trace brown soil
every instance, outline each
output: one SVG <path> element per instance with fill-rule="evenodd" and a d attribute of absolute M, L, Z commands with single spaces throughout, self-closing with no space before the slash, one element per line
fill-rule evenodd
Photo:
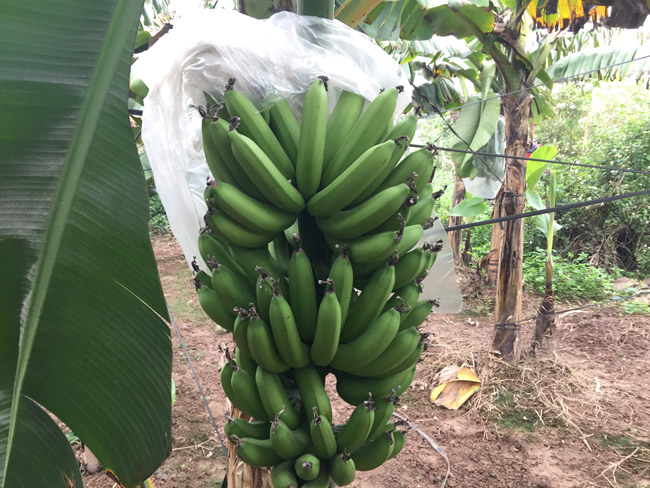
<path fill-rule="evenodd" d="M 467 296 L 464 313 L 456 315 L 432 315 L 422 329 L 433 334 L 412 386 L 404 395 L 397 411 L 433 441 L 449 457 L 450 473 L 446 486 L 453 488 L 472 487 L 553 488 L 576 487 L 650 487 L 650 339 L 650 316 L 625 315 L 617 305 L 590 308 L 559 316 L 554 349 L 548 343 L 535 358 L 529 358 L 515 366 L 505 364 L 488 353 L 493 323 L 489 312 L 493 291 L 468 279 L 462 286 Z M 152 478 L 159 488 L 200 488 L 219 487 L 225 472 L 225 457 L 176 334 L 172 328 L 176 402 L 173 408 L 173 453 Z M 227 403 L 218 379 L 226 345 L 232 347 L 230 334 L 221 333 L 200 310 L 188 268 L 177 243 L 170 237 L 156 237 L 153 242 L 164 291 L 221 435 Z M 411 429 L 403 453 L 372 472 L 358 473 L 352 488 L 399 487 L 409 488 L 441 486 L 447 471 L 447 462 L 421 434 Z M 445 365 L 470 364 L 483 381 L 481 391 L 456 412 L 432 405 L 429 398 L 437 374 Z M 104 475 L 85 476 L 86 487 L 112 488 L 115 484 Z M 526 295 L 524 317 L 533 316 L 542 297 Z M 522 327 L 523 345 L 528 346 L 535 322 L 526 322 Z M 350 410 L 338 399 L 333 402 L 335 418 Z M 577 304 L 558 304 L 559 309 L 571 308 Z"/>

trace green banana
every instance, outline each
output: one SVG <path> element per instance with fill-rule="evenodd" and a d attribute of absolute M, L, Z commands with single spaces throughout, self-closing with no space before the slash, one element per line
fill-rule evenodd
<path fill-rule="evenodd" d="M 251 179 L 256 187 L 265 194 L 266 198 L 279 209 L 289 212 L 300 212 L 306 205 L 301 194 L 283 175 L 259 146 L 251 139 L 233 129 L 228 134 L 230 138 L 233 153 L 241 166 Z"/>
<path fill-rule="evenodd" d="M 213 256 L 216 260 L 216 261 L 224 265 L 236 274 L 239 278 L 244 279 L 245 275 L 240 267 L 232 257 L 229 252 L 216 238 L 206 231 L 202 231 L 199 236 L 198 243 L 200 254 L 205 263 L 208 264 L 212 261 Z"/>
<path fill-rule="evenodd" d="M 402 287 L 395 290 L 394 294 L 386 303 L 382 311 L 386 311 L 392 308 L 402 308 L 404 313 L 401 314 L 400 318 L 400 322 L 403 323 L 405 319 L 409 314 L 413 306 L 418 302 L 419 296 L 422 291 L 422 289 L 419 282 L 413 281 Z"/>
<path fill-rule="evenodd" d="M 408 220 L 412 206 L 418 201 L 418 196 L 410 195 L 396 211 L 387 219 L 381 224 L 376 227 L 372 232 L 377 232 L 396 231 L 401 228 L 405 221 L 408 225 Z"/>
<path fill-rule="evenodd" d="M 306 92 L 303 107 L 296 165 L 296 179 L 297 187 L 305 198 L 309 198 L 317 191 L 320 184 L 323 162 L 327 123 L 328 106 L 327 83 L 327 77 L 320 76 L 314 81 Z"/>
<path fill-rule="evenodd" d="M 231 359 L 228 350 L 226 350 L 226 356 L 228 360 L 221 366 L 220 380 L 222 388 L 227 397 L 232 400 L 235 394 L 234 394 L 231 381 L 233 376 L 234 370 L 237 366 L 234 360 Z"/>
<path fill-rule="evenodd" d="M 356 298 L 356 293 L 353 289 L 353 272 L 351 263 L 349 257 L 349 245 L 345 244 L 341 246 L 341 254 L 335 258 L 330 269 L 329 278 L 333 281 L 333 285 L 335 289 L 335 293 L 341 309 L 341 321 L 340 328 L 344 325 L 348 312 L 353 292 Z"/>
<path fill-rule="evenodd" d="M 274 488 L 298 488 L 299 484 L 293 467 L 294 463 L 293 461 L 286 461 L 274 466 L 271 473 L 271 481 Z"/>
<path fill-rule="evenodd" d="M 258 266 L 257 269 L 259 273 L 259 277 L 255 286 L 255 295 L 257 307 L 256 308 L 261 318 L 266 322 L 268 322 L 268 315 L 271 299 L 273 292 L 273 288 L 270 280 L 272 280 L 263 268 Z"/>
<path fill-rule="evenodd" d="M 423 191 L 428 182 L 433 170 L 433 159 L 430 151 L 426 148 L 421 148 L 411 153 L 397 166 L 393 170 L 378 188 L 378 191 L 391 187 L 397 184 L 402 183 L 413 176 L 413 183 L 418 194 Z"/>
<path fill-rule="evenodd" d="M 214 181 L 208 187 L 210 196 L 214 201 L 215 206 L 222 211 L 232 219 L 251 230 L 263 233 L 270 233 L 277 234 L 292 224 L 296 218 L 296 214 L 282 211 L 271 205 L 257 201 L 240 190 L 235 186 L 225 182 Z"/>
<path fill-rule="evenodd" d="M 274 340 L 281 357 L 287 364 L 293 368 L 301 368 L 309 364 L 309 349 L 301 340 L 291 306 L 287 300 L 283 297 L 276 282 L 273 282 L 274 290 L 269 310 L 269 318 Z"/>
<path fill-rule="evenodd" d="M 235 418 L 231 416 L 227 416 L 227 421 L 223 428 L 228 438 L 232 435 L 236 435 L 238 437 L 249 437 L 259 439 L 269 439 L 269 421 L 255 421 L 253 420 L 247 421 L 241 418 Z"/>
<path fill-rule="evenodd" d="M 422 333 L 420 341 L 417 345 L 415 349 L 400 362 L 396 364 L 393 368 L 385 372 L 383 376 L 388 377 L 392 376 L 397 375 L 405 371 L 415 367 L 423 353 L 426 347 L 426 335 Z"/>
<path fill-rule="evenodd" d="M 230 245 L 229 248 L 231 256 L 241 270 L 250 286 L 255 286 L 259 277 L 258 267 L 262 268 L 280 284 L 282 292 L 286 292 L 279 278 L 284 275 L 275 263 L 274 263 L 267 247 L 262 247 L 254 249 Z"/>
<path fill-rule="evenodd" d="M 230 309 L 224 306 L 218 295 L 212 289 L 207 286 L 205 286 L 198 280 L 194 281 L 196 287 L 200 306 L 208 316 L 211 319 L 220 326 L 230 332 L 233 332 L 236 314 Z"/>
<path fill-rule="evenodd" d="M 390 344 L 396 335 L 400 325 L 400 314 L 397 309 L 393 308 L 381 314 L 378 318 L 371 321 L 365 330 L 355 339 L 345 344 L 340 344 L 336 353 L 329 365 L 333 368 L 344 371 L 352 371 L 367 365 L 381 355 Z"/>
<path fill-rule="evenodd" d="M 287 425 L 289 429 L 296 429 L 300 425 L 301 417 L 291 404 L 283 385 L 279 375 L 265 370 L 262 366 L 258 366 L 255 375 L 255 380 L 258 391 L 263 407 L 269 418 L 275 418 L 277 414 L 280 419 Z"/>
<path fill-rule="evenodd" d="M 414 115 L 409 115 L 396 124 L 386 136 L 386 140 L 392 140 L 396 143 L 388 163 L 380 173 L 375 176 L 371 175 L 372 183 L 352 202 L 352 206 L 362 202 L 375 193 L 382 183 L 386 180 L 409 147 L 409 141 L 413 139 L 417 126 L 417 119 Z"/>
<path fill-rule="evenodd" d="M 313 339 L 310 352 L 311 361 L 318 366 L 327 366 L 334 357 L 338 348 L 341 326 L 341 307 L 336 296 L 333 279 L 329 278 L 326 282 L 327 288 L 319 306 L 315 333 Z"/>
<path fill-rule="evenodd" d="M 318 407 L 314 406 L 313 409 L 313 419 L 309 425 L 310 433 L 314 451 L 319 458 L 324 459 L 329 459 L 336 453 L 337 445 L 333 430 L 330 422 L 327 417 L 318 413 Z"/>
<path fill-rule="evenodd" d="M 344 449 L 340 455 L 336 455 L 334 459 L 329 463 L 330 470 L 329 470 L 332 481 L 338 486 L 344 486 L 354 482 L 356 470 L 355 463 L 350 454 Z"/>
<path fill-rule="evenodd" d="M 257 467 L 268 467 L 273 466 L 281 462 L 282 458 L 276 453 L 271 444 L 271 439 L 241 438 L 233 434 L 229 438 L 235 446 L 238 457 L 250 466 Z"/>
<path fill-rule="evenodd" d="M 332 416 L 332 409 L 329 398 L 325 389 L 324 382 L 315 366 L 308 364 L 307 366 L 294 370 L 294 375 L 298 390 L 302 399 L 304 411 L 309 419 L 309 414 L 315 407 L 326 418 L 331 422 Z"/>
<path fill-rule="evenodd" d="M 300 337 L 304 342 L 310 342 L 313 340 L 316 327 L 318 308 L 314 278 L 311 261 L 301 246 L 301 241 L 298 235 L 294 233 L 295 248 L 290 259 L 288 272 L 289 280 L 289 290 L 291 309 L 293 312 Z"/>
<path fill-rule="evenodd" d="M 380 401 L 375 401 L 375 414 L 373 424 L 369 434 L 368 433 L 367 441 L 371 441 L 385 431 L 385 427 L 392 417 L 397 399 L 396 390 L 392 389 L 389 394 L 382 396 Z"/>
<path fill-rule="evenodd" d="M 196 260 L 196 257 L 194 257 L 191 263 L 191 266 L 194 273 L 194 279 L 199 281 L 201 285 L 206 286 L 212 289 L 211 275 L 201 270 Z"/>
<path fill-rule="evenodd" d="M 219 149 L 214 143 L 212 137 L 213 126 L 215 122 L 212 117 L 204 116 L 202 122 L 202 130 L 203 146 L 207 164 L 213 177 L 222 182 L 227 182 L 235 185 L 239 185 L 227 166 L 220 154 Z"/>
<path fill-rule="evenodd" d="M 369 148 L 375 145 L 383 134 L 387 123 L 392 119 L 396 104 L 398 93 L 397 88 L 389 88 L 380 93 L 370 104 L 339 147 L 323 174 L 322 181 L 323 186 L 329 185 L 345 171 L 350 162 L 355 160 Z"/>
<path fill-rule="evenodd" d="M 395 251 L 402 240 L 405 228 L 403 227 L 398 232 L 391 231 L 372 234 L 362 237 L 350 242 L 350 259 L 356 265 L 361 265 L 378 264 L 387 260 Z"/>
<path fill-rule="evenodd" d="M 336 213 L 352 202 L 370 183 L 368 176 L 380 172 L 387 165 L 395 145 L 394 141 L 388 141 L 371 147 L 364 152 L 343 170 L 339 176 L 310 198 L 307 204 L 307 211 L 314 217 L 326 217 Z"/>
<path fill-rule="evenodd" d="M 332 159 L 357 122 L 364 106 L 365 100 L 362 96 L 352 92 L 347 91 L 343 91 L 340 96 L 327 122 L 325 147 L 324 151 L 323 168 L 326 169 Z"/>
<path fill-rule="evenodd" d="M 320 474 L 320 460 L 312 454 L 304 454 L 296 459 L 294 465 L 295 471 L 299 478 L 305 481 L 313 480 Z"/>
<path fill-rule="evenodd" d="M 341 342 L 346 343 L 353 341 L 372 325 L 379 315 L 383 306 L 386 302 L 392 292 L 395 279 L 395 262 L 392 260 L 373 272 L 366 287 L 362 291 L 357 301 L 350 308 L 348 316 L 342 329 L 340 338 Z"/>
<path fill-rule="evenodd" d="M 282 232 L 269 244 L 268 249 L 271 260 L 277 267 L 277 268 L 283 276 L 288 274 L 291 250 L 285 237 L 284 232 Z M 291 225 L 287 227 L 288 229 Z"/>
<path fill-rule="evenodd" d="M 402 450 L 405 445 L 406 439 L 406 432 L 400 431 L 395 430 L 393 433 L 393 437 L 394 445 L 390 455 L 388 459 L 396 457 Z"/>
<path fill-rule="evenodd" d="M 236 344 L 240 350 L 244 352 L 244 354 L 250 357 L 250 352 L 247 339 L 247 331 L 250 319 L 250 314 L 247 310 L 240 308 L 235 308 L 237 315 L 234 325 L 233 334 Z M 255 371 L 253 368 L 252 372 L 254 375 Z M 240 362 L 237 363 L 242 366 Z M 246 370 L 250 373 L 251 371 Z"/>
<path fill-rule="evenodd" d="M 424 226 L 429 218 L 430 218 L 433 212 L 435 201 L 432 197 L 433 190 L 433 186 L 429 183 L 420 194 L 421 196 L 419 200 L 411 209 L 407 222 L 408 225 L 420 225 Z"/>
<path fill-rule="evenodd" d="M 330 476 L 328 470 L 323 466 L 321 466 L 319 472 L 318 476 L 312 480 L 307 482 L 303 484 L 301 488 L 330 488 Z"/>
<path fill-rule="evenodd" d="M 256 143 L 269 158 L 285 179 L 290 179 L 294 178 L 295 172 L 294 167 L 279 141 L 265 120 L 263 115 L 259 113 L 254 105 L 242 94 L 234 90 L 226 90 L 225 97 L 225 103 L 230 115 L 239 118 L 239 131 Z"/>
<path fill-rule="evenodd" d="M 232 271 L 227 267 L 214 260 L 209 263 L 212 268 L 212 286 L 215 292 L 226 307 L 232 310 L 235 308 L 244 308 L 249 304 L 255 300 L 248 286 Z"/>
<path fill-rule="evenodd" d="M 374 229 L 384 222 L 400 208 L 411 191 L 407 184 L 401 184 L 378 193 L 356 207 L 348 210 L 339 211 L 328 217 L 317 219 L 318 226 L 324 234 L 334 238 L 343 239 L 354 239 Z"/>
<path fill-rule="evenodd" d="M 390 456 L 394 446 L 393 431 L 388 431 L 378 437 L 355 452 L 352 456 L 357 471 L 369 471 L 378 467 L 386 461 Z"/>
<path fill-rule="evenodd" d="M 414 305 L 404 321 L 400 325 L 400 331 L 404 331 L 415 328 L 422 324 L 427 318 L 431 312 L 435 302 L 431 300 L 421 300 Z"/>
<path fill-rule="evenodd" d="M 252 357 L 244 352 L 239 345 L 235 349 L 235 359 L 238 365 L 248 373 L 249 375 L 254 376 L 258 366 Z"/>
<path fill-rule="evenodd" d="M 238 188 L 257 200 L 263 202 L 267 201 L 263 191 L 257 188 L 238 161 L 233 152 L 229 135 L 230 125 L 225 119 L 218 119 L 213 123 L 211 134 L 216 153 L 223 161 L 224 166 L 229 170 L 235 181 L 233 182 Z"/>
<path fill-rule="evenodd" d="M 266 413 L 263 408 L 253 376 L 240 367 L 234 366 L 231 378 L 232 399 L 230 398 L 234 406 L 243 412 L 259 420 L 270 420 L 270 418 Z"/>
<path fill-rule="evenodd" d="M 304 454 L 311 445 L 310 433 L 306 423 L 292 431 L 285 423 L 277 418 L 271 423 L 270 436 L 271 442 L 274 449 L 284 460 L 294 460 L 301 455 Z"/>
<path fill-rule="evenodd" d="M 278 232 L 259 232 L 246 227 L 234 220 L 221 210 L 213 209 L 209 209 L 204 218 L 206 224 L 215 236 L 228 243 L 243 247 L 252 248 L 258 248 L 267 245 L 275 236 Z"/>
<path fill-rule="evenodd" d="M 269 371 L 275 373 L 281 373 L 285 372 L 289 369 L 289 365 L 283 360 L 279 353 L 275 344 L 271 330 L 264 320 L 255 312 L 252 311 L 247 333 L 247 339 L 250 351 L 253 358 L 260 366 Z"/>
<path fill-rule="evenodd" d="M 286 99 L 282 99 L 274 105 L 270 107 L 270 126 L 291 162 L 295 165 L 298 151 L 298 143 L 300 130 L 300 126 Z"/>
<path fill-rule="evenodd" d="M 401 241 L 398 244 L 396 250 L 399 256 L 405 255 L 407 253 L 419 242 L 423 235 L 425 229 L 420 225 L 409 225 L 404 228 L 404 230 Z"/>
<path fill-rule="evenodd" d="M 367 438 L 373 426 L 375 416 L 374 407 L 374 403 L 370 394 L 368 399 L 356 407 L 352 413 L 348 421 L 336 438 L 337 446 L 337 452 L 342 452 L 345 450 L 350 453 L 353 453 L 365 444 Z"/>
<path fill-rule="evenodd" d="M 382 378 L 388 376 L 386 373 L 391 371 L 413 352 L 417 348 L 420 341 L 420 334 L 415 327 L 398 333 L 388 347 L 376 358 L 371 362 L 362 367 L 355 369 L 351 369 L 350 373 L 358 376 L 372 378 Z"/>
<path fill-rule="evenodd" d="M 395 289 L 399 288 L 421 277 L 427 271 L 428 255 L 430 251 L 421 248 L 417 248 L 400 257 L 399 261 L 395 266 L 395 281 L 394 283 Z"/>
<path fill-rule="evenodd" d="M 364 401 L 365 398 L 369 391 L 376 398 L 387 395 L 391 390 L 399 388 L 402 393 L 410 386 L 415 374 L 415 367 L 394 375 L 380 379 L 371 379 L 363 378 L 336 371 L 337 381 L 337 391 L 342 399 L 346 402 L 355 406 Z"/>

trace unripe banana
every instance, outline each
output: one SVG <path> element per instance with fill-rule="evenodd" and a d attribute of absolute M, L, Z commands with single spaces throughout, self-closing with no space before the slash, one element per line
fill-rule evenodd
<path fill-rule="evenodd" d="M 400 208 L 410 193 L 410 188 L 404 183 L 378 193 L 356 207 L 348 210 L 340 211 L 328 217 L 318 219 L 317 223 L 324 234 L 337 239 L 353 239 L 373 230 L 384 222 Z"/>
<path fill-rule="evenodd" d="M 303 401 L 303 407 L 308 419 L 310 419 L 310 413 L 316 407 L 320 413 L 331 422 L 332 414 L 332 409 L 329 398 L 325 389 L 324 381 L 319 374 L 318 370 L 311 364 L 295 370 L 294 375 L 298 390 Z"/>
<path fill-rule="evenodd" d="M 221 210 L 212 208 L 208 210 L 204 217 L 205 222 L 212 232 L 212 234 L 216 236 L 221 240 L 234 245 L 250 248 L 258 248 L 267 245 L 275 236 L 278 232 L 258 232 L 246 227 L 234 220 Z"/>
<path fill-rule="evenodd" d="M 362 96 L 352 92 L 347 91 L 343 91 L 340 96 L 331 114 L 327 123 L 323 168 L 326 169 L 332 159 L 350 133 L 359 118 L 365 102 L 365 100 Z"/>
<path fill-rule="evenodd" d="M 235 435 L 228 437 L 235 446 L 238 457 L 250 466 L 257 467 L 268 467 L 276 465 L 282 461 L 280 457 L 274 450 L 269 439 L 241 438 Z"/>
<path fill-rule="evenodd" d="M 411 212 L 407 220 L 408 225 L 420 225 L 424 226 L 429 218 L 432 216 L 435 200 L 432 198 L 433 186 L 429 183 L 420 194 L 420 200 L 411 208 Z"/>
<path fill-rule="evenodd" d="M 429 181 L 434 165 L 431 153 L 427 148 L 421 148 L 409 154 L 391 173 L 382 184 L 378 187 L 378 191 L 388 188 L 405 181 L 414 176 L 413 183 L 416 189 L 416 194 L 422 192 Z"/>
<path fill-rule="evenodd" d="M 431 300 L 421 300 L 414 305 L 405 320 L 400 325 L 400 331 L 403 331 L 420 326 L 427 318 L 431 312 L 435 302 Z"/>
<path fill-rule="evenodd" d="M 337 391 L 342 399 L 349 404 L 356 406 L 366 398 L 368 393 L 372 393 L 373 398 L 379 398 L 385 396 L 393 389 L 403 392 L 410 386 L 415 374 L 415 367 L 389 377 L 381 379 L 371 379 L 363 378 L 339 372 L 336 373 L 337 381 Z"/>
<path fill-rule="evenodd" d="M 258 366 L 257 364 L 251 356 L 242 351 L 241 347 L 237 346 L 235 349 L 235 358 L 238 365 L 243 369 L 250 375 L 254 377 L 256 371 Z"/>
<path fill-rule="evenodd" d="M 271 424 L 270 433 L 270 437 L 273 448 L 279 456 L 286 460 L 294 460 L 301 455 L 305 453 L 307 449 L 311 446 L 311 440 L 309 431 L 306 424 L 303 425 L 293 430 L 288 427 L 285 423 L 276 416 L 275 420 Z"/>
<path fill-rule="evenodd" d="M 352 457 L 355 463 L 356 470 L 361 471 L 369 471 L 375 469 L 385 462 L 390 456 L 394 447 L 393 432 L 392 430 L 381 435 L 355 452 Z"/>
<path fill-rule="evenodd" d="M 274 291 L 269 310 L 269 317 L 275 343 L 282 359 L 290 366 L 294 368 L 301 368 L 309 364 L 309 349 L 301 340 L 291 306 L 281 294 L 277 283 L 274 283 Z"/>
<path fill-rule="evenodd" d="M 283 282 L 278 279 L 284 275 L 273 261 L 267 247 L 263 247 L 255 249 L 229 245 L 230 254 L 244 274 L 248 283 L 252 286 L 256 285 L 259 277 L 258 267 L 262 268 L 272 277 L 277 281 L 283 293 L 289 291 L 283 286 Z"/>
<path fill-rule="evenodd" d="M 375 414 L 374 411 L 374 403 L 370 394 L 368 399 L 355 408 L 348 421 L 336 438 L 338 452 L 342 452 L 346 449 L 348 453 L 353 453 L 365 444 L 367 438 L 373 426 Z"/>
<path fill-rule="evenodd" d="M 234 186 L 225 182 L 214 181 L 208 187 L 210 196 L 214 201 L 214 205 L 235 221 L 252 230 L 262 233 L 271 233 L 276 234 L 288 227 L 296 220 L 296 214 L 282 211 L 271 205 L 257 201 Z"/>
<path fill-rule="evenodd" d="M 417 248 L 400 257 L 399 261 L 395 266 L 395 281 L 394 283 L 395 289 L 399 288 L 421 277 L 426 273 L 429 251 L 421 248 Z"/>
<path fill-rule="evenodd" d="M 321 76 L 314 81 L 307 91 L 303 106 L 296 166 L 296 183 L 304 198 L 310 198 L 318 189 L 320 182 L 322 170 L 326 135 L 328 106 L 327 85 L 326 86 L 327 77 Z"/>
<path fill-rule="evenodd" d="M 326 281 L 327 287 L 325 294 L 321 301 L 318 312 L 316 328 L 310 352 L 310 357 L 313 363 L 319 366 L 327 366 L 334 357 L 338 348 L 341 326 L 341 308 L 335 293 L 334 283 L 331 278 Z"/>
<path fill-rule="evenodd" d="M 341 327 L 343 327 L 347 317 L 352 295 L 356 296 L 356 292 L 353 291 L 353 272 L 351 263 L 349 257 L 349 245 L 345 244 L 341 246 L 342 251 L 340 255 L 335 258 L 330 270 L 329 277 L 334 282 L 335 293 L 341 309 Z"/>
<path fill-rule="evenodd" d="M 214 121 L 213 117 L 205 116 L 202 121 L 202 127 L 203 147 L 209 169 L 214 178 L 224 182 L 230 183 L 234 185 L 238 185 L 237 181 L 231 173 L 223 159 L 219 153 L 219 150 L 213 142 L 211 133 L 213 129 Z"/>
<path fill-rule="evenodd" d="M 391 371 L 413 352 L 417 348 L 420 341 L 420 334 L 415 327 L 398 333 L 390 344 L 376 359 L 364 366 L 357 369 L 352 369 L 348 372 L 357 376 L 372 378 L 383 378 L 391 375 L 386 373 Z"/>
<path fill-rule="evenodd" d="M 232 401 L 234 395 L 231 382 L 234 371 L 237 366 L 235 362 L 231 358 L 227 349 L 226 351 L 226 357 L 229 359 L 221 366 L 220 379 L 221 385 L 223 390 L 227 397 Z"/>
<path fill-rule="evenodd" d="M 224 431 L 229 439 L 231 435 L 235 435 L 240 438 L 245 437 L 260 439 L 269 439 L 269 427 L 270 425 L 268 421 L 257 421 L 253 420 L 247 421 L 241 418 L 235 418 L 227 415 L 227 421 L 224 427 Z"/>
<path fill-rule="evenodd" d="M 197 264 L 197 268 L 195 271 L 195 275 L 194 280 L 198 280 L 201 286 L 207 286 L 208 288 L 212 288 L 211 277 L 211 275 L 199 269 Z M 192 264 L 194 265 L 197 262 L 194 260 Z M 199 288 L 199 287 L 195 285 L 195 287 Z"/>
<path fill-rule="evenodd" d="M 350 454 L 345 449 L 341 454 L 337 454 L 330 463 L 330 476 L 332 480 L 338 486 L 344 486 L 354 482 L 356 470 L 355 464 Z"/>
<path fill-rule="evenodd" d="M 234 323 L 233 334 L 236 344 L 240 350 L 250 357 L 250 350 L 248 346 L 247 335 L 247 331 L 250 318 L 250 314 L 247 310 L 239 308 L 235 308 L 237 315 Z M 247 372 L 254 374 L 256 369 L 249 371 L 247 368 Z M 238 365 L 243 366 L 238 360 Z"/>
<path fill-rule="evenodd" d="M 377 319 L 370 322 L 364 332 L 351 342 L 344 344 L 340 344 L 336 353 L 330 364 L 331 367 L 344 371 L 353 371 L 367 365 L 381 355 L 390 344 L 396 335 L 400 325 L 400 314 L 397 309 L 393 308 L 380 315 Z"/>
<path fill-rule="evenodd" d="M 326 186 L 330 184 L 343 173 L 352 160 L 354 161 L 369 148 L 376 144 L 384 132 L 387 122 L 392 119 L 396 104 L 398 93 L 397 88 L 389 88 L 380 93 L 371 103 L 352 129 L 333 157 L 322 177 L 322 185 Z"/>
<path fill-rule="evenodd" d="M 259 277 L 255 287 L 256 305 L 257 303 L 257 311 L 262 319 L 266 322 L 268 322 L 268 314 L 273 291 L 272 282 L 269 280 L 272 280 L 263 268 L 258 266 Z"/>
<path fill-rule="evenodd" d="M 291 309 L 293 312 L 300 337 L 304 342 L 310 342 L 313 340 L 316 327 L 318 308 L 314 278 L 311 261 L 302 248 L 300 239 L 297 234 L 294 234 L 295 248 L 290 260 L 289 267 L 289 288 Z"/>
<path fill-rule="evenodd" d="M 341 332 L 341 342 L 345 343 L 350 342 L 358 337 L 377 319 L 393 288 L 395 277 L 394 260 L 377 269 L 371 276 L 367 285 L 363 290 L 357 301 L 352 305 L 344 326 Z"/>
<path fill-rule="evenodd" d="M 300 425 L 301 417 L 291 404 L 283 385 L 279 375 L 266 370 L 262 366 L 258 366 L 255 375 L 255 381 L 264 410 L 271 419 L 277 416 L 287 425 L 289 429 L 296 429 Z"/>
<path fill-rule="evenodd" d="M 294 463 L 293 461 L 285 461 L 285 462 L 275 465 L 272 470 L 271 475 L 271 481 L 273 485 L 273 488 L 298 488 L 299 484 L 293 467 Z"/>
<path fill-rule="evenodd" d="M 385 431 L 385 426 L 392 416 L 398 399 L 395 388 L 389 394 L 381 396 L 379 401 L 375 401 L 375 414 L 373 424 L 367 439 L 369 441 L 373 440 L 378 436 Z"/>
<path fill-rule="evenodd" d="M 269 420 L 270 418 L 263 409 L 254 378 L 243 369 L 235 365 L 231 378 L 232 399 L 230 398 L 234 406 L 243 412 L 259 420 Z"/>
<path fill-rule="evenodd" d="M 391 231 L 378 233 L 373 233 L 355 240 L 350 243 L 350 259 L 356 265 L 365 265 L 381 263 L 386 261 L 395 251 L 403 238 L 404 228 L 396 232 Z"/>
<path fill-rule="evenodd" d="M 232 310 L 224 306 L 223 303 L 215 292 L 211 288 L 202 285 L 200 281 L 195 280 L 195 285 L 197 288 L 197 292 L 200 306 L 208 316 L 211 319 L 217 324 L 230 332 L 232 332 L 234 328 L 235 314 Z"/>
<path fill-rule="evenodd" d="M 329 473 L 325 466 L 321 465 L 318 476 L 314 479 L 303 484 L 301 488 L 330 488 L 330 478 Z"/>
<path fill-rule="evenodd" d="M 245 277 L 244 273 L 240 267 L 232 257 L 227 249 L 212 235 L 206 230 L 201 232 L 198 239 L 199 251 L 206 265 L 213 261 L 212 256 L 218 262 L 224 265 L 236 274 L 242 281 Z"/>
<path fill-rule="evenodd" d="M 249 304 L 255 300 L 246 284 L 233 272 L 227 267 L 214 260 L 208 264 L 212 267 L 212 286 L 219 298 L 223 302 L 224 306 L 232 310 L 235 308 L 244 308 Z"/>
<path fill-rule="evenodd" d="M 294 167 L 275 135 L 265 120 L 263 115 L 259 113 L 254 105 L 242 94 L 234 90 L 226 90 L 225 97 L 226 106 L 231 116 L 239 117 L 240 121 L 238 131 L 252 139 L 270 159 L 274 165 L 286 179 L 292 179 L 294 176 Z"/>
<path fill-rule="evenodd" d="M 298 150 L 298 143 L 300 130 L 300 126 L 288 103 L 285 99 L 281 99 L 278 103 L 270 107 L 270 127 L 289 158 L 295 167 Z"/>
<path fill-rule="evenodd" d="M 426 347 L 426 335 L 422 334 L 420 340 L 415 349 L 400 362 L 396 364 L 393 368 L 383 374 L 386 377 L 397 375 L 414 367 L 419 361 L 422 354 Z"/>
<path fill-rule="evenodd" d="M 400 317 L 400 322 L 403 323 L 405 319 L 418 301 L 422 289 L 419 282 L 414 281 L 395 290 L 392 297 L 387 302 L 382 311 L 386 311 L 392 308 L 401 308 L 403 312 Z"/>
<path fill-rule="evenodd" d="M 370 147 L 348 166 L 342 172 L 338 177 L 309 199 L 306 210 L 314 217 L 326 217 L 334 214 L 348 205 L 367 187 L 370 182 L 368 176 L 379 172 L 387 165 L 395 144 L 392 140 Z"/>
<path fill-rule="evenodd" d="M 311 438 L 314 450 L 317 456 L 322 459 L 330 459 L 336 452 L 337 445 L 330 421 L 323 415 L 319 415 L 317 406 L 313 406 L 313 419 L 309 425 Z"/>
<path fill-rule="evenodd" d="M 394 446 L 388 459 L 391 459 L 397 456 L 402 450 L 405 444 L 406 440 L 406 432 L 402 431 L 395 430 L 393 433 Z"/>
<path fill-rule="evenodd" d="M 258 314 L 252 312 L 247 334 L 247 338 L 251 355 L 256 362 L 265 369 L 274 373 L 282 373 L 288 370 L 289 366 L 281 357 L 276 347 L 271 330 L 264 320 L 262 320 Z"/>
<path fill-rule="evenodd" d="M 229 134 L 232 150 L 239 163 L 259 190 L 264 192 L 267 199 L 278 208 L 287 212 L 300 212 L 305 206 L 304 199 L 300 193 L 283 175 L 259 146 L 251 139 L 239 133 L 235 130 L 230 130 Z"/>
<path fill-rule="evenodd" d="M 306 481 L 314 480 L 320 474 L 320 460 L 312 454 L 305 454 L 296 459 L 294 466 L 295 471 L 299 478 Z"/>

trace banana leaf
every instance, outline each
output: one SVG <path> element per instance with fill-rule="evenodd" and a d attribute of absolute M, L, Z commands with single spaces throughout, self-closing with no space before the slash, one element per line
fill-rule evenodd
<path fill-rule="evenodd" d="M 52 415 L 67 425 L 93 452 L 105 468 L 126 487 L 136 486 L 151 475 L 168 455 L 171 448 L 171 344 L 165 303 L 147 230 L 148 211 L 145 181 L 136 151 L 126 109 L 128 78 L 142 0 L 110 0 L 90 3 L 84 0 L 24 0 L 20 2 L 1 1 L 0 29 L 0 197 L 0 487 L 81 487 L 82 483 L 74 454 Z"/>

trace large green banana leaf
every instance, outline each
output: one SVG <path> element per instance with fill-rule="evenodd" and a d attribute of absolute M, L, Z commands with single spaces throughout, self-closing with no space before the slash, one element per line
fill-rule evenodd
<path fill-rule="evenodd" d="M 147 230 L 147 206 L 145 182 L 134 145 L 126 111 L 128 76 L 142 0 L 113 0 L 92 3 L 85 0 L 0 0 L 0 215 L 0 487 L 82 487 L 81 479 L 73 453 L 50 412 L 72 429 L 124 486 L 135 486 L 153 473 L 170 452 L 171 396 L 170 390 L 171 348 L 166 309 Z"/>

